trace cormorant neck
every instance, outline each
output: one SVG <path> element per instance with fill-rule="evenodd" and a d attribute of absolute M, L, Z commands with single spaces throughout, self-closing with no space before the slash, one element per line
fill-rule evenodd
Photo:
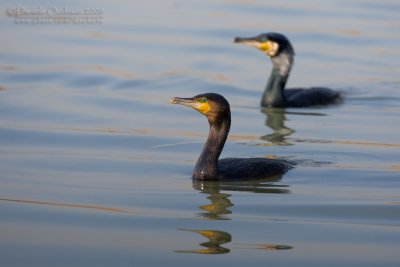
<path fill-rule="evenodd" d="M 196 164 L 193 174 L 193 179 L 210 180 L 214 180 L 218 179 L 218 160 L 223 148 L 229 132 L 231 122 L 230 113 L 228 118 L 220 119 L 212 121 L 209 119 L 210 128 L 208 137 L 202 152 Z"/>
<path fill-rule="evenodd" d="M 283 51 L 278 55 L 270 58 L 273 64 L 273 68 L 262 98 L 261 105 L 271 107 L 285 107 L 286 100 L 283 92 L 294 60 L 293 53 Z"/>

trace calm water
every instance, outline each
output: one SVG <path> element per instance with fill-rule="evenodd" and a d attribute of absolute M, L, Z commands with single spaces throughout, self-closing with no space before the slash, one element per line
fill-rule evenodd
<path fill-rule="evenodd" d="M 17 1 L 21 9 L 69 8 L 78 10 L 101 8 L 101 24 L 45 24 L 17 23 L 17 18 L 6 14 L 17 8 L 14 0 L 1 1 L 0 97 L 0 266 L 201 266 L 207 265 L 242 266 L 246 265 L 303 266 L 400 266 L 400 104 L 399 2 L 394 0 L 378 1 L 345 0 L 333 1 L 236 1 L 56 1 Z M 222 157 L 278 156 L 300 161 L 299 165 L 281 178 L 245 183 L 193 183 L 190 176 L 208 131 L 207 121 L 195 111 L 168 104 L 172 96 L 188 97 L 202 92 L 217 92 L 226 96 L 231 103 L 233 118 L 231 133 Z M 324 108 L 275 110 L 261 110 L 258 103 L 272 66 L 267 58 L 254 49 L 232 44 L 234 36 L 251 36 L 268 31 L 284 32 L 292 41 L 298 55 L 288 86 L 327 86 L 343 92 L 347 98 L 342 105 Z"/>

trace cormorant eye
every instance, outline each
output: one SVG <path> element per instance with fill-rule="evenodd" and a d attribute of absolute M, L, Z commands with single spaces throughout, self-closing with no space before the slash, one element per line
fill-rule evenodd
<path fill-rule="evenodd" d="M 205 103 L 209 100 L 205 97 L 203 97 L 199 99 L 198 102 L 203 103 Z"/>
<path fill-rule="evenodd" d="M 260 37 L 259 41 L 263 43 L 267 41 L 269 39 L 265 36 L 261 36 L 263 37 Z"/>

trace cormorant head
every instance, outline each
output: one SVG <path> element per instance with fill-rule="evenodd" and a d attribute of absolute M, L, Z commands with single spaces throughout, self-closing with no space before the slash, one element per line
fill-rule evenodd
<path fill-rule="evenodd" d="M 286 52 L 294 56 L 294 50 L 289 40 L 283 35 L 279 33 L 265 33 L 254 37 L 249 38 L 245 38 L 237 37 L 234 39 L 234 43 L 238 43 L 255 47 L 269 56 L 272 57 L 278 56 L 281 52 Z"/>
<path fill-rule="evenodd" d="M 170 102 L 173 104 L 180 104 L 185 106 L 190 107 L 198 111 L 207 117 L 210 123 L 212 123 L 229 119 L 230 122 L 230 107 L 228 101 L 221 95 L 214 93 L 206 93 L 204 94 L 200 94 L 195 96 L 191 98 L 185 98 L 173 97 Z"/>

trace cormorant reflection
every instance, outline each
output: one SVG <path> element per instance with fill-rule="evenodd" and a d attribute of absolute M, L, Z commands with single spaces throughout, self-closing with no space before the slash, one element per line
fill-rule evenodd
<path fill-rule="evenodd" d="M 273 144 L 280 145 L 293 145 L 285 140 L 285 139 L 296 131 L 285 126 L 285 121 L 287 120 L 285 114 L 285 109 L 265 108 L 261 110 L 266 116 L 266 120 L 265 124 L 274 131 L 272 133 L 261 137 L 261 139 L 269 141 Z"/>
<path fill-rule="evenodd" d="M 263 108 L 262 111 L 266 116 L 266 120 L 265 124 L 274 131 L 272 133 L 261 137 L 261 139 L 268 141 L 276 145 L 291 145 L 293 144 L 287 141 L 288 137 L 293 134 L 295 130 L 285 126 L 285 121 L 287 121 L 286 114 L 295 115 L 322 116 L 326 116 L 326 114 L 314 112 L 289 112 L 284 109 L 274 108 Z"/>
<path fill-rule="evenodd" d="M 199 206 L 199 208 L 205 212 L 199 213 L 199 215 L 202 219 L 215 220 L 231 220 L 227 215 L 231 214 L 233 212 L 228 209 L 234 205 L 229 198 L 231 194 L 225 192 L 246 192 L 270 194 L 281 194 L 290 193 L 288 186 L 280 183 L 282 176 L 276 176 L 260 180 L 238 181 L 207 181 L 193 180 L 193 188 L 203 194 L 207 195 L 206 199 L 207 199 L 212 203 Z M 231 250 L 220 245 L 231 242 L 232 238 L 231 234 L 225 231 L 218 230 L 190 229 L 178 229 L 181 230 L 196 233 L 208 239 L 208 241 L 200 243 L 199 245 L 205 248 L 199 249 L 179 250 L 174 252 L 181 253 L 212 254 L 220 254 L 229 253 Z M 284 246 L 267 244 L 249 244 L 251 245 L 240 246 L 237 248 L 246 249 L 284 249 Z M 286 249 L 292 247 L 286 246 Z"/>
<path fill-rule="evenodd" d="M 199 244 L 200 246 L 205 248 L 200 249 L 178 250 L 174 251 L 177 253 L 184 253 L 207 254 L 223 254 L 230 253 L 231 249 L 221 246 L 223 244 L 229 243 L 232 241 L 232 237 L 229 233 L 224 231 L 210 230 L 202 230 L 182 229 L 178 229 L 178 230 L 191 232 L 196 233 L 208 239 L 208 241 Z M 293 246 L 278 244 L 265 243 L 263 244 L 233 244 L 233 248 L 238 249 L 267 250 L 265 251 L 286 250 L 293 249 Z"/>
<path fill-rule="evenodd" d="M 265 179 L 244 181 L 209 181 L 193 180 L 193 188 L 203 194 L 207 194 L 207 199 L 212 203 L 204 205 L 198 207 L 205 212 L 199 214 L 200 217 L 204 219 L 217 220 L 229 220 L 229 217 L 225 216 L 233 213 L 229 208 L 235 205 L 229 200 L 230 194 L 225 191 L 236 192 L 250 192 L 257 193 L 276 194 L 289 193 L 288 186 L 277 182 L 281 181 L 282 175 L 271 177 Z"/>
<path fill-rule="evenodd" d="M 222 231 L 212 230 L 200 230 L 182 229 L 178 230 L 193 232 L 199 234 L 208 239 L 208 241 L 198 244 L 205 249 L 182 250 L 178 250 L 174 252 L 181 253 L 185 253 L 206 254 L 222 254 L 229 253 L 230 249 L 221 246 L 222 244 L 231 242 L 232 238 L 230 234 L 226 232 Z"/>

